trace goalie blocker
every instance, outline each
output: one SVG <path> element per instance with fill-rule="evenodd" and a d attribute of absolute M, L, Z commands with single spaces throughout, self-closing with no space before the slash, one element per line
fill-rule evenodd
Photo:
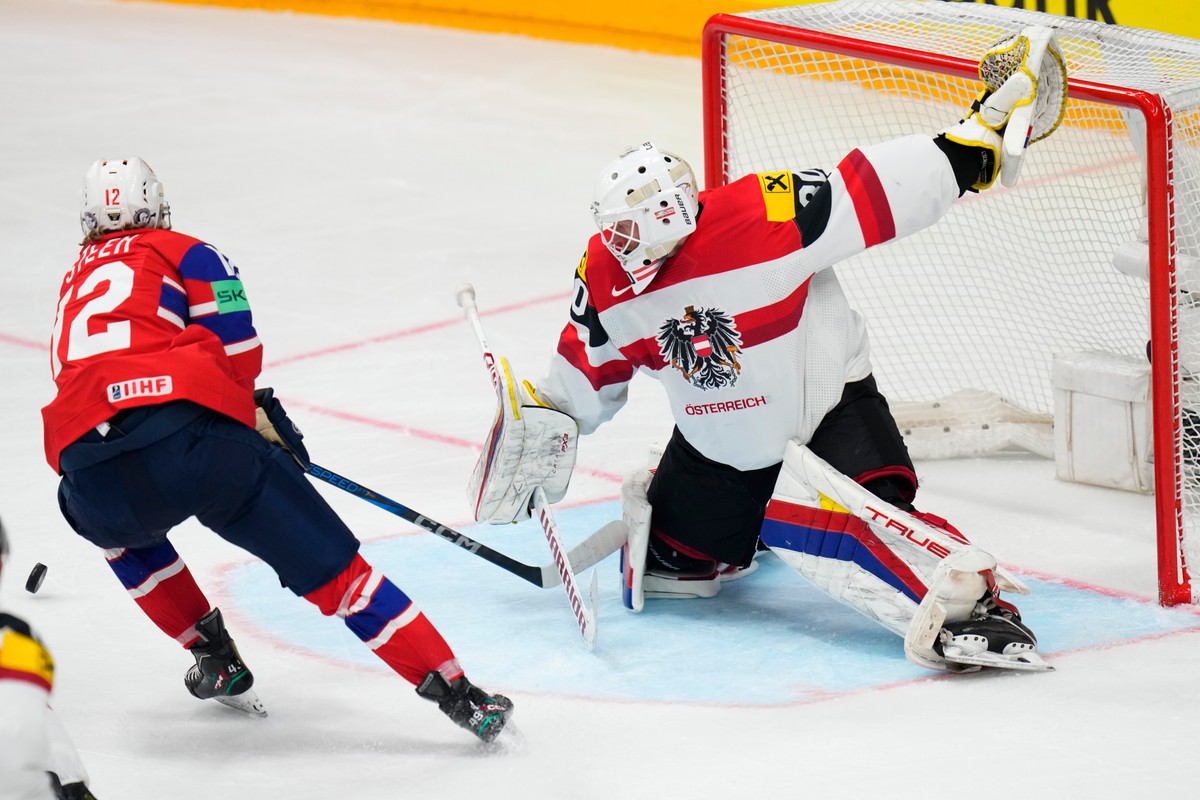
<path fill-rule="evenodd" d="M 495 420 L 488 434 L 468 485 L 468 500 L 472 505 L 476 520 L 496 524 L 515 523 L 529 518 L 531 499 L 535 489 L 541 485 L 549 503 L 559 502 L 566 493 L 576 458 L 579 427 L 573 418 L 541 401 L 530 383 L 514 378 L 507 359 L 501 358 L 493 375 L 500 383 L 496 392 L 500 399 Z"/>

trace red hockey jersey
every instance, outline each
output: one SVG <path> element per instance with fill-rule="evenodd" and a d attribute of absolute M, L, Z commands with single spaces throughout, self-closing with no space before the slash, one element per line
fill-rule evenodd
<path fill-rule="evenodd" d="M 949 160 L 929 136 L 911 136 L 853 151 L 831 173 L 779 171 L 753 174 L 700 195 L 701 208 L 697 229 L 667 261 L 644 293 L 634 295 L 622 267 L 594 235 L 577 270 L 571 318 L 562 333 L 547 376 L 537 384 L 542 397 L 576 419 L 585 434 L 612 417 L 626 402 L 628 383 L 639 369 L 658 379 L 665 387 L 674 421 L 687 441 L 712 460 L 746 471 L 780 462 L 789 438 L 807 442 L 825 414 L 837 403 L 846 382 L 862 379 L 871 371 L 866 325 L 849 306 L 831 266 L 869 247 L 913 233 L 941 218 L 960 194 Z"/>
<path fill-rule="evenodd" d="M 262 352 L 237 268 L 213 246 L 180 233 L 152 228 L 111 233 L 83 247 L 76 262 L 63 278 L 51 347 L 51 370 L 58 389 L 55 399 L 42 410 L 46 460 L 58 472 L 61 450 L 123 409 L 186 399 L 254 426 L 253 384 L 261 369 Z"/>

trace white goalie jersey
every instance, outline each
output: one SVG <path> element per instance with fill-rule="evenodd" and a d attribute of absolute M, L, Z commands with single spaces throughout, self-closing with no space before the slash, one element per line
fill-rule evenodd
<path fill-rule="evenodd" d="M 911 136 L 853 151 L 831 173 L 778 171 L 753 174 L 701 194 L 699 223 L 642 294 L 632 293 L 626 273 L 596 235 L 577 268 L 570 320 L 561 335 L 547 375 L 537 386 L 546 400 L 578 421 L 581 433 L 588 433 L 613 416 L 626 401 L 628 383 L 639 369 L 664 383 L 675 422 L 685 439 L 708 458 L 745 471 L 781 462 L 788 440 L 808 441 L 825 414 L 839 401 L 844 383 L 865 378 L 871 370 L 865 321 L 849 306 L 831 266 L 861 250 L 913 233 L 939 220 L 959 196 L 959 186 L 947 157 L 929 136 Z"/>

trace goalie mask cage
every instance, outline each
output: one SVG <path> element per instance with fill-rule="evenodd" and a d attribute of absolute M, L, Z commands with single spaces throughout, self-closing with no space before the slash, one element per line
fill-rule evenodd
<path fill-rule="evenodd" d="M 1069 72 L 1069 101 L 1063 123 L 1052 136 L 1031 146 L 1018 185 L 964 196 L 939 223 L 909 238 L 867 251 L 838 265 L 838 275 L 852 305 L 864 313 L 870 329 L 876 375 L 916 456 L 978 455 L 990 448 L 1016 445 L 1051 456 L 1054 398 L 1050 367 L 1056 353 L 1105 352 L 1143 365 L 1151 352 L 1152 449 L 1160 601 L 1164 606 L 1197 601 L 1186 568 L 1200 558 L 1200 300 L 1200 236 L 1200 43 L 1176 36 L 1011 8 L 933 0 L 842 0 L 712 17 L 704 29 L 703 56 L 706 179 L 710 187 L 751 172 L 833 166 L 853 148 L 913 133 L 935 133 L 959 120 L 981 86 L 976 62 L 991 45 L 1031 24 L 1054 26 Z M 939 434 L 926 442 L 917 435 L 923 430 Z"/>

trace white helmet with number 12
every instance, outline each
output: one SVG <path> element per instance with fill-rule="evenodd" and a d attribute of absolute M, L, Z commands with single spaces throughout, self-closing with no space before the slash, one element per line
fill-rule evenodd
<path fill-rule="evenodd" d="M 96 161 L 86 173 L 81 193 L 80 220 L 85 242 L 111 232 L 139 228 L 155 228 L 170 229 L 170 210 L 161 184 L 154 172 L 141 158 L 133 157 L 122 159 Z"/>
<path fill-rule="evenodd" d="M 647 142 L 628 149 L 602 172 L 595 186 L 592 212 L 605 246 L 622 265 L 635 295 L 644 291 L 660 268 L 664 258 L 672 254 L 681 241 L 695 230 L 698 208 L 696 181 L 691 167 L 682 159 Z"/>

